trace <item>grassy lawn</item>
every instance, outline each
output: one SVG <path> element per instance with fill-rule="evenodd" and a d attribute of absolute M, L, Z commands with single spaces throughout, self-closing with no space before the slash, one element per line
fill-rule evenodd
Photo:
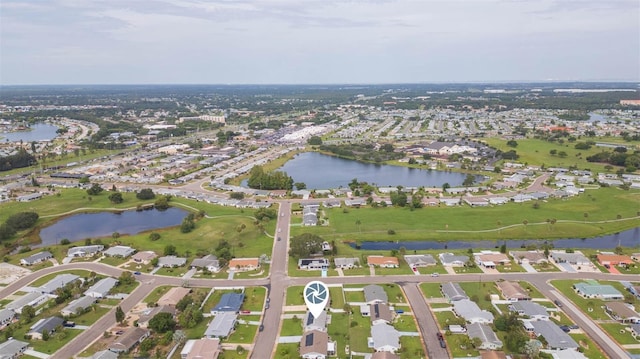
<path fill-rule="evenodd" d="M 571 337 L 583 348 L 583 352 L 586 357 L 590 359 L 605 359 L 608 357 L 603 353 L 602 353 L 595 343 L 585 334 L 570 334 Z"/>
<path fill-rule="evenodd" d="M 482 309 L 489 310 L 493 307 L 490 300 L 488 296 L 491 294 L 499 294 L 498 290 L 493 283 L 481 282 L 465 282 L 460 284 L 469 297 L 469 298 L 473 300 L 477 300 L 478 306 Z"/>
<path fill-rule="evenodd" d="M 604 323 L 599 325 L 611 336 L 620 344 L 624 345 L 625 344 L 640 344 L 640 340 L 635 339 L 631 334 L 631 330 L 625 330 L 625 328 L 629 328 L 629 326 L 624 325 L 616 323 Z"/>
<path fill-rule="evenodd" d="M 362 291 L 344 291 L 346 301 L 350 303 L 355 302 L 363 302 L 365 301 L 364 292 Z"/>
<path fill-rule="evenodd" d="M 520 281 L 518 282 L 523 289 L 527 290 L 531 298 L 545 298 L 545 297 L 541 292 L 536 289 L 536 287 L 525 281 Z"/>
<path fill-rule="evenodd" d="M 161 286 L 159 287 L 154 289 L 143 301 L 143 302 L 150 303 L 155 303 L 165 294 L 170 290 L 171 286 Z"/>
<path fill-rule="evenodd" d="M 411 359 L 424 358 L 426 357 L 422 345 L 422 343 L 419 337 L 413 337 L 401 336 L 400 341 L 401 347 L 402 349 L 400 353 L 400 358 L 405 359 Z"/>
<path fill-rule="evenodd" d="M 37 351 L 49 354 L 53 353 L 69 342 L 78 335 L 82 333 L 82 330 L 65 328 L 62 333 L 53 334 L 52 337 L 48 341 L 34 340 L 29 341 L 32 345 L 33 349 Z"/>
<path fill-rule="evenodd" d="M 269 272 L 270 265 L 266 263 L 262 263 L 259 270 L 240 272 L 234 273 L 234 279 L 247 279 L 264 278 L 268 276 Z M 217 274 L 223 274 L 220 276 L 218 278 L 226 279 L 229 273 L 224 270 Z"/>
<path fill-rule="evenodd" d="M 381 285 L 384 289 L 388 296 L 390 304 L 391 303 L 406 303 L 406 300 L 403 293 L 401 289 L 398 285 L 392 284 L 385 284 Z"/>
<path fill-rule="evenodd" d="M 453 267 L 453 269 L 455 272 L 456 273 L 476 273 L 480 274 L 485 273 L 477 266 L 469 267 L 463 266 L 465 267 Z"/>
<path fill-rule="evenodd" d="M 104 256 L 100 261 L 100 263 L 117 267 L 118 266 L 124 263 L 129 261 L 129 259 L 125 258 L 116 257 Z"/>
<path fill-rule="evenodd" d="M 258 325 L 247 324 L 243 324 L 237 323 L 235 330 L 225 341 L 231 343 L 252 343 L 258 329 Z"/>
<path fill-rule="evenodd" d="M 511 203 L 500 206 L 482 208 L 460 207 L 433 207 L 411 211 L 405 208 L 371 208 L 349 209 L 345 212 L 342 208 L 332 208 L 324 210 L 330 221 L 330 226 L 306 227 L 292 227 L 292 236 L 308 232 L 317 234 L 328 240 L 337 240 L 335 242 L 375 240 L 379 241 L 412 240 L 464 240 L 483 239 L 492 240 L 507 239 L 588 237 L 617 232 L 640 225 L 640 219 L 635 218 L 624 221 L 608 223 L 592 223 L 598 221 L 615 219 L 619 213 L 623 218 L 637 217 L 637 204 L 640 199 L 640 190 L 625 191 L 617 188 L 600 188 L 568 200 L 552 199 L 542 203 L 539 209 L 534 209 L 531 203 Z M 338 246 L 338 252 L 342 255 L 353 253 L 348 248 Z M 550 227 L 545 220 L 549 218 L 556 218 L 558 222 Z M 388 229 L 395 229 L 396 235 L 387 234 Z M 590 214 L 585 224 L 583 215 L 585 212 Z M 487 230 L 487 232 L 456 232 Z M 511 228 L 497 229 L 511 225 L 516 225 Z M 500 226 L 496 222 L 495 218 L 500 218 Z M 526 218 L 528 225 L 522 225 Z M 357 219 L 362 225 L 355 225 Z M 562 222 L 566 220 L 574 222 Z"/>
<path fill-rule="evenodd" d="M 448 308 L 452 307 L 452 304 L 448 303 L 431 303 L 428 305 L 432 308 Z"/>
<path fill-rule="evenodd" d="M 524 268 L 522 268 L 522 266 L 518 264 L 514 261 L 512 261 L 510 265 L 504 266 L 506 265 L 499 265 L 497 266 L 497 270 L 501 273 L 508 273 L 521 272 L 525 272 Z"/>
<path fill-rule="evenodd" d="M 331 313 L 331 323 L 328 327 L 328 333 L 332 340 L 337 341 L 337 349 L 338 357 L 343 357 L 345 346 L 350 344 L 349 329 L 350 315 L 343 313 Z"/>
<path fill-rule="evenodd" d="M 341 309 L 343 308 L 345 303 L 344 298 L 343 292 L 341 287 L 329 287 L 330 299 L 330 305 L 332 308 Z"/>
<path fill-rule="evenodd" d="M 457 318 L 453 312 L 454 311 L 443 311 L 441 312 L 436 312 L 434 313 L 439 325 L 440 329 L 447 329 L 450 322 L 451 323 L 452 323 L 457 320 Z"/>
<path fill-rule="evenodd" d="M 282 324 L 282 328 L 279 336 L 294 336 L 303 335 L 302 320 L 299 316 L 296 320 L 295 318 L 289 319 L 283 319 Z"/>
<path fill-rule="evenodd" d="M 413 316 L 404 314 L 405 315 L 400 315 L 394 320 L 393 325 L 398 331 L 415 332 L 419 331 L 418 330 Z"/>
<path fill-rule="evenodd" d="M 245 287 L 245 300 L 241 308 L 242 310 L 257 311 L 262 311 L 265 299 L 266 293 L 266 289 L 263 287 Z"/>
<path fill-rule="evenodd" d="M 303 292 L 304 286 L 292 286 L 287 288 L 285 305 L 305 305 L 304 301 Z"/>
<path fill-rule="evenodd" d="M 572 287 L 573 284 L 581 282 L 582 281 L 570 280 L 558 280 L 552 281 L 552 285 L 559 290 L 579 308 L 594 320 L 605 320 L 610 319 L 609 317 L 601 307 L 604 305 L 604 301 L 597 299 L 590 299 L 584 298 L 577 294 Z M 600 280 L 599 284 L 612 284 Z"/>
<path fill-rule="evenodd" d="M 205 318 L 193 328 L 189 328 L 184 330 L 186 335 L 188 339 L 198 339 L 202 338 L 210 322 L 213 318 L 214 317 L 207 317 L 209 318 Z"/>
<path fill-rule="evenodd" d="M 461 345 L 463 341 L 467 336 L 466 334 L 451 334 L 449 335 L 445 335 L 445 339 L 448 347 L 451 353 L 454 358 L 469 357 L 467 356 L 478 357 L 480 352 L 472 347 L 466 347 Z"/>
<path fill-rule="evenodd" d="M 296 359 L 300 358 L 299 351 L 299 343 L 289 343 L 285 344 L 279 343 L 281 344 L 277 344 L 276 351 L 276 357 L 283 359 Z"/>
<path fill-rule="evenodd" d="M 113 288 L 113 292 L 116 293 L 126 293 L 128 294 L 135 290 L 140 283 L 137 281 L 135 281 L 129 285 L 119 284 Z"/>
<path fill-rule="evenodd" d="M 376 275 L 380 276 L 389 275 L 402 275 L 413 274 L 413 272 L 409 266 L 402 260 L 400 260 L 400 267 L 398 268 L 384 268 L 376 267 L 375 270 Z"/>
<path fill-rule="evenodd" d="M 443 298 L 443 296 L 440 290 L 440 283 L 421 283 L 420 285 L 420 289 L 421 289 L 425 298 Z"/>
<path fill-rule="evenodd" d="M 95 305 L 92 310 L 79 316 L 70 319 L 79 325 L 86 325 L 90 326 L 107 313 L 111 308 L 106 308 Z"/>
<path fill-rule="evenodd" d="M 368 343 L 367 338 L 370 336 L 371 330 L 370 318 L 362 316 L 359 308 L 353 308 L 354 313 L 351 318 L 351 321 L 349 325 L 349 330 L 350 348 L 352 351 L 363 352 L 368 352 L 372 351 L 367 347 Z"/>

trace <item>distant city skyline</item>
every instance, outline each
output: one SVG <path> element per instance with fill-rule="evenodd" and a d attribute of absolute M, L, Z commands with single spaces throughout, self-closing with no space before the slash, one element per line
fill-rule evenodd
<path fill-rule="evenodd" d="M 375 0 L 338 1 L 334 0 L 165 0 L 143 1 L 114 0 L 106 1 L 72 0 L 1 0 L 0 5 L 0 85 L 33 84 L 345 84 L 479 82 L 606 81 L 640 81 L 640 2 L 633 0 L 602 1 L 598 0 L 451 0 L 447 1 Z"/>

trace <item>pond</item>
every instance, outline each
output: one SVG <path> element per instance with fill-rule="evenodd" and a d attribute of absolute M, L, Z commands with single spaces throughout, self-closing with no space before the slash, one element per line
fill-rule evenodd
<path fill-rule="evenodd" d="M 83 240 L 89 238 L 109 237 L 115 232 L 132 235 L 145 231 L 180 225 L 183 219 L 187 216 L 188 212 L 182 209 L 172 207 L 163 211 L 152 209 L 137 211 L 133 210 L 118 212 L 85 213 L 68 216 L 45 228 L 40 231 L 41 246 L 58 244 L 63 239 L 67 239 L 72 242 Z"/>
<path fill-rule="evenodd" d="M 277 170 L 285 171 L 296 182 L 305 183 L 308 189 L 328 189 L 348 186 L 352 179 L 357 178 L 360 182 L 364 181 L 379 187 L 394 187 L 400 185 L 406 187 L 440 187 L 445 183 L 449 183 L 451 187 L 461 186 L 466 178 L 466 174 L 454 172 L 411 168 L 399 166 L 372 164 L 330 156 L 315 152 L 306 152 L 296 156 Z M 477 176 L 476 181 L 483 181 L 483 176 Z"/>
<path fill-rule="evenodd" d="M 454 249 L 481 248 L 492 248 L 501 246 L 506 241 L 500 240 L 493 241 L 483 240 L 476 241 L 448 241 L 444 242 L 432 241 L 364 241 L 360 243 L 360 249 L 369 250 L 386 250 L 399 249 L 403 247 L 408 250 Z M 614 234 L 599 237 L 585 238 L 574 238 L 549 240 L 545 242 L 554 243 L 554 248 L 579 248 L 602 249 L 612 249 L 619 245 L 632 248 L 640 249 L 640 226 L 636 228 Z M 530 239 L 528 240 L 506 240 L 507 248 L 519 248 L 523 246 L 534 245 L 540 247 L 546 240 L 540 240 Z M 356 248 L 356 243 L 348 243 L 352 248 Z"/>
<path fill-rule="evenodd" d="M 41 123 L 30 126 L 30 130 L 26 131 L 22 131 L 6 133 L 0 133 L 0 141 L 3 142 L 9 141 L 10 142 L 18 142 L 21 140 L 26 143 L 34 141 L 48 141 L 54 139 L 57 135 L 56 131 L 60 128 L 51 124 Z"/>

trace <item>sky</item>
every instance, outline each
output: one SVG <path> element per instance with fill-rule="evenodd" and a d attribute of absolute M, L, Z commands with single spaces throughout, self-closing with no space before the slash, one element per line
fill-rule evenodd
<path fill-rule="evenodd" d="M 640 0 L 283 0 L 0 0 L 0 84 L 334 84 L 550 81 L 640 81 Z"/>

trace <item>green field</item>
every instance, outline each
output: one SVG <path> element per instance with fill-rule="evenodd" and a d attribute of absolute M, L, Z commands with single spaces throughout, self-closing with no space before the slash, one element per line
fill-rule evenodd
<path fill-rule="evenodd" d="M 586 157 L 596 154 L 606 149 L 594 146 L 588 150 L 579 150 L 574 148 L 575 143 L 590 140 L 598 142 L 613 142 L 628 145 L 638 145 L 638 142 L 624 142 L 619 138 L 609 138 L 605 139 L 599 138 L 587 138 L 581 139 L 573 143 L 566 141 L 562 144 L 538 139 L 522 139 L 517 140 L 517 147 L 513 148 L 506 145 L 506 140 L 495 138 L 484 138 L 483 141 L 496 148 L 503 151 L 515 150 L 520 157 L 516 162 L 548 167 L 567 167 L 574 166 L 581 169 L 589 169 L 593 171 L 604 172 L 606 171 L 604 167 L 607 164 L 595 163 L 586 161 Z M 557 155 L 551 155 L 549 151 L 554 150 L 566 152 L 567 156 L 563 158 Z"/>
<path fill-rule="evenodd" d="M 466 206 L 454 207 L 427 207 L 413 211 L 407 208 L 375 208 L 365 207 L 357 209 L 335 208 L 325 209 L 330 225 L 313 227 L 291 227 L 292 236 L 308 232 L 317 234 L 328 240 L 339 242 L 417 240 L 436 240 L 440 241 L 482 239 L 489 240 L 539 238 L 584 238 L 616 232 L 639 226 L 640 220 L 637 216 L 640 206 L 640 191 L 636 190 L 627 191 L 616 188 L 602 188 L 597 190 L 592 190 L 570 199 L 551 199 L 541 203 L 537 209 L 530 203 L 509 203 L 504 205 L 482 208 L 474 208 Z M 349 255 L 354 253 L 354 248 L 343 245 L 338 247 L 338 255 Z M 389 236 L 388 229 L 393 229 L 396 233 Z M 556 224 L 550 224 L 550 219 L 556 219 Z M 622 220 L 616 220 L 619 214 Z"/>

